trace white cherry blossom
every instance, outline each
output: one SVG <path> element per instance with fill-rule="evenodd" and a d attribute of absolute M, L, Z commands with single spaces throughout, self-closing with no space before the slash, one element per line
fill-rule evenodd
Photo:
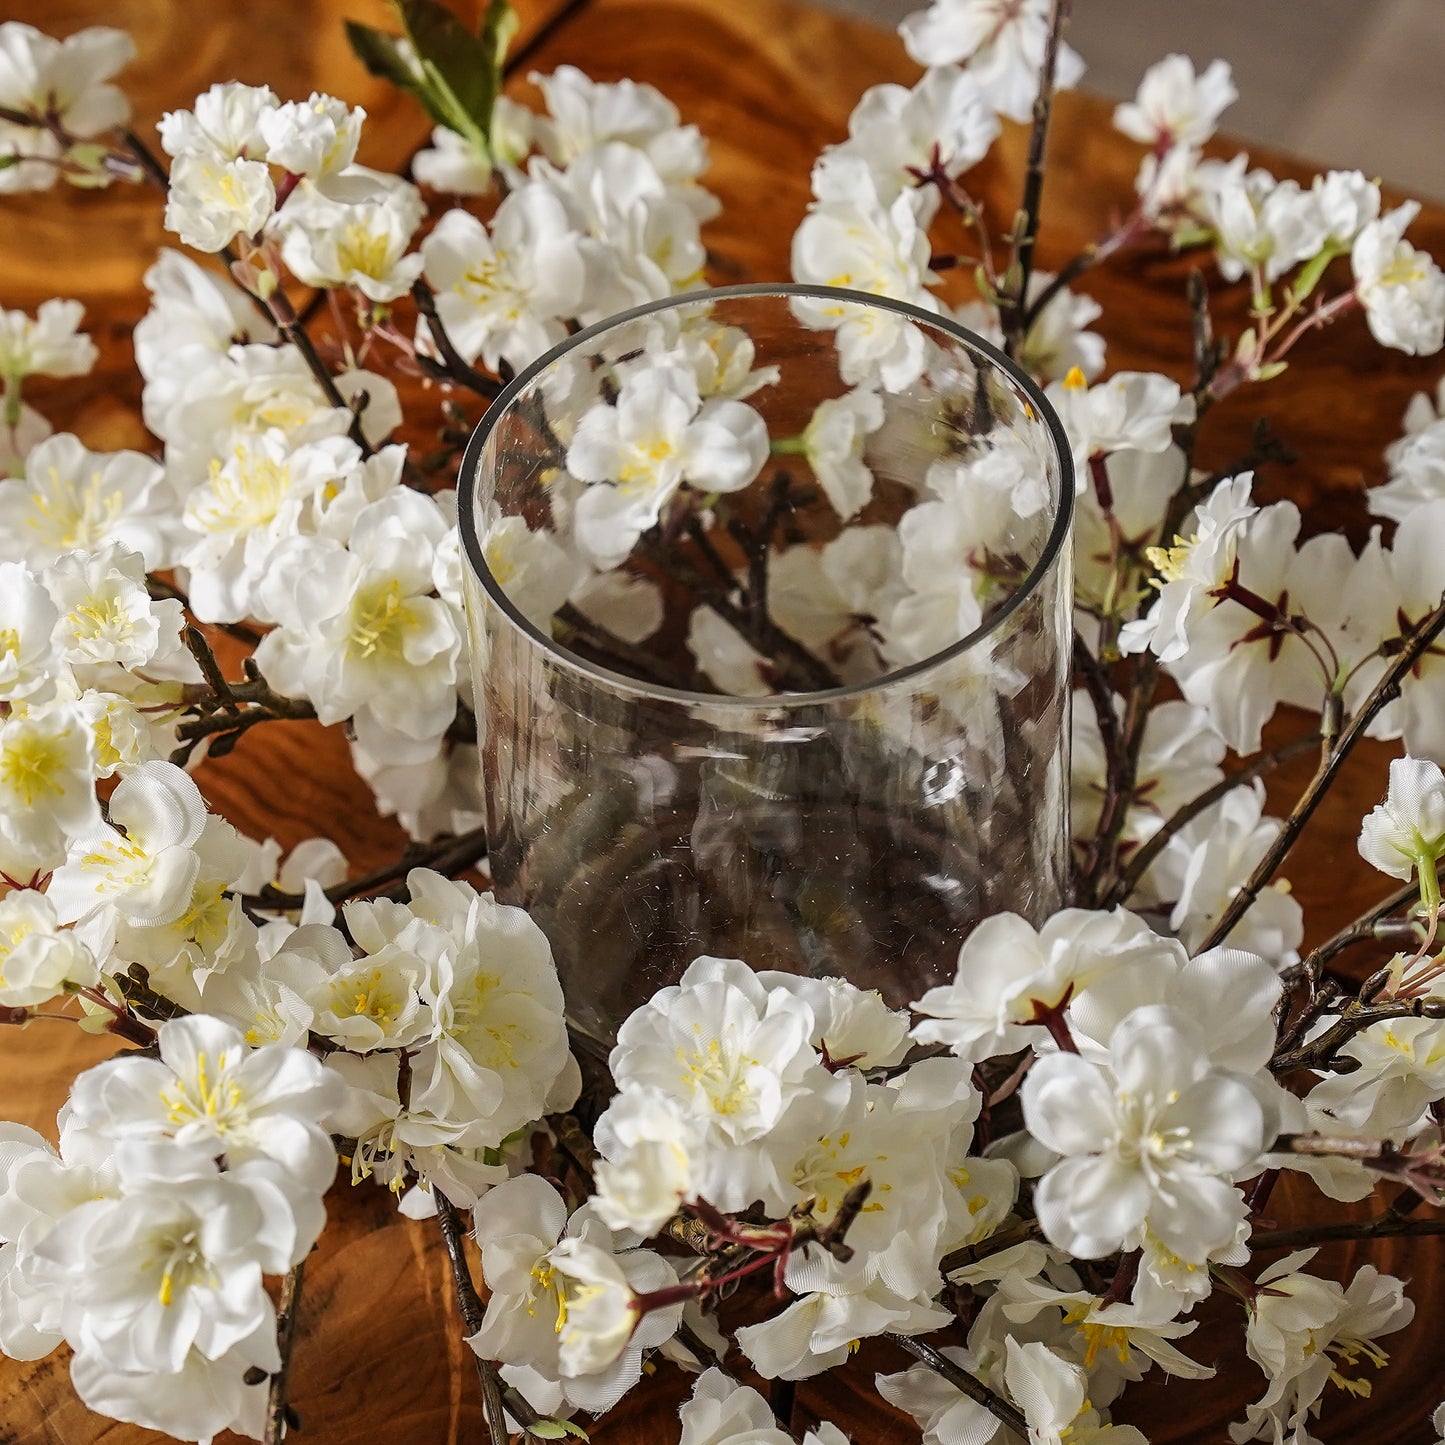
<path fill-rule="evenodd" d="M 102 1063 L 79 1077 L 70 1100 L 77 1122 L 118 1140 L 170 1139 L 179 1147 L 225 1157 L 228 1168 L 235 1169 L 252 1160 L 274 1160 L 299 1190 L 319 1196 L 328 1187 L 335 1170 L 335 1150 L 321 1125 L 340 1099 L 339 1084 L 306 1050 L 271 1044 L 249 1049 L 239 1030 L 217 1018 L 194 1015 L 163 1023 L 158 1030 L 159 1059 L 125 1057 Z"/>
<path fill-rule="evenodd" d="M 1419 211 L 1418 203 L 1408 202 L 1364 226 L 1352 244 L 1351 259 L 1357 297 L 1362 305 L 1372 334 L 1380 344 L 1414 355 L 1430 355 L 1440 350 L 1445 332 L 1445 275 L 1432 259 L 1403 239 L 1403 232 Z"/>
<path fill-rule="evenodd" d="M 1205 203 L 1216 234 L 1217 260 L 1222 275 L 1233 282 L 1258 267 L 1266 281 L 1272 281 L 1319 252 L 1327 239 L 1326 222 L 1316 195 L 1292 180 L 1278 181 L 1262 168 L 1245 172 L 1246 157 L 1240 156 L 1215 178 L 1215 183 L 1205 194 Z"/>
<path fill-rule="evenodd" d="M 1408 881 L 1418 869 L 1424 887 L 1434 872 L 1435 863 L 1445 847 L 1445 776 L 1436 762 L 1407 757 L 1391 760 L 1386 798 L 1363 821 L 1357 849 L 1364 860 L 1389 876 Z"/>
<path fill-rule="evenodd" d="M 1327 237 L 1333 247 L 1350 247 L 1364 227 L 1378 219 L 1382 203 L 1379 184 L 1366 178 L 1360 171 L 1333 171 L 1314 177 L 1312 190 L 1325 224 Z"/>
<path fill-rule="evenodd" d="M 1173 903 L 1169 925 L 1189 949 L 1203 941 L 1267 849 L 1273 844 L 1282 825 L 1278 819 L 1263 816 L 1264 794 L 1261 784 L 1232 789 L 1222 801 L 1178 832 L 1151 868 L 1148 883 L 1157 898 Z M 1286 883 L 1278 882 L 1264 889 L 1230 936 L 1231 943 L 1287 965 L 1295 960 L 1303 934 L 1303 910 Z"/>
<path fill-rule="evenodd" d="M 88 335 L 78 330 L 85 309 L 79 301 L 51 299 L 41 303 L 34 318 L 21 311 L 0 311 L 0 378 L 8 394 L 13 385 L 31 375 L 66 377 L 86 374 L 93 368 L 98 355 L 98 349 Z"/>
<path fill-rule="evenodd" d="M 47 891 L 62 921 L 86 920 L 105 909 L 113 909 L 122 917 L 137 924 L 161 924 L 176 918 L 188 904 L 200 865 L 194 847 L 206 820 L 205 805 L 193 780 L 179 768 L 167 762 L 149 762 L 138 767 L 118 784 L 109 802 L 109 823 L 96 822 L 74 839 L 67 862 L 54 875 Z"/>
<path fill-rule="evenodd" d="M 858 388 L 840 397 L 826 400 L 817 405 L 801 438 L 802 449 L 828 501 L 845 521 L 854 516 L 872 496 L 873 475 L 862 458 L 867 436 L 883 425 L 885 405 L 876 392 Z"/>
<path fill-rule="evenodd" d="M 360 451 L 348 437 L 334 436 L 292 447 L 283 432 L 275 428 L 237 441 L 226 459 L 213 459 L 207 478 L 187 494 L 183 516 L 187 532 L 176 559 L 189 571 L 188 595 L 195 615 L 202 621 L 233 622 L 251 616 L 269 622 L 260 594 L 260 582 L 278 545 L 300 530 L 303 511 L 318 492 L 329 489 L 340 490 L 361 463 Z"/>
<path fill-rule="evenodd" d="M 1123 652 L 1155 651 L 1166 663 L 1184 656 L 1189 645 L 1190 625 L 1217 603 L 1216 591 L 1226 585 L 1235 565 L 1240 531 L 1258 511 L 1249 498 L 1253 481 L 1251 472 L 1221 481 L 1194 513 L 1194 530 L 1186 537 L 1177 537 L 1172 547 L 1158 549 L 1149 557 L 1158 570 L 1160 595 L 1146 617 L 1126 624 L 1118 641 Z"/>
<path fill-rule="evenodd" d="M 60 927 L 52 904 L 46 895 L 29 889 L 15 890 L 0 899 L 0 1004 L 12 1007 L 34 1007 L 66 991 L 96 985 L 100 976 L 95 956 L 73 932 Z"/>
<path fill-rule="evenodd" d="M 923 1043 L 945 1043 L 961 1059 L 977 1061 L 1024 1048 L 1042 1038 L 1046 1014 L 1065 1008 L 1072 997 L 1115 970 L 1142 957 L 1164 967 L 1180 951 L 1174 941 L 1159 938 L 1139 919 L 1122 909 L 1107 914 L 1068 908 L 1053 915 L 1038 931 L 1015 913 L 998 914 L 981 922 L 960 947 L 955 982 L 929 990 L 913 1007 L 926 1018 L 913 1028 L 913 1037 Z"/>
<path fill-rule="evenodd" d="M 961 63 L 976 78 L 993 108 L 1014 121 L 1027 121 L 1036 93 L 1049 27 L 1048 0 L 934 0 L 927 8 L 906 16 L 899 28 L 909 55 L 920 64 L 934 66 Z M 1083 61 L 1066 43 L 1058 54 L 1056 83 L 1061 89 L 1073 86 L 1083 73 Z"/>
<path fill-rule="evenodd" d="M 34 126 L 0 120 L 0 158 L 18 161 L 0 167 L 0 193 L 47 188 L 54 183 L 64 148 L 45 123 L 52 115 L 66 133 L 88 140 L 126 122 L 132 112 L 127 98 L 109 80 L 135 56 L 135 42 L 123 31 L 107 27 L 89 27 L 57 40 L 26 24 L 13 20 L 0 23 L 0 107 L 35 119 Z"/>
<path fill-rule="evenodd" d="M 1108 1066 L 1089 1063 L 1076 1054 L 1058 1053 L 1038 1059 L 1024 1081 L 1022 1096 L 1027 1127 L 1042 1143 L 1064 1157 L 1040 1182 L 1034 1202 L 1047 1239 L 1078 1257 L 1098 1257 L 1142 1243 L 1146 1228 L 1182 1257 L 1198 1259 L 1233 1239 L 1236 1192 L 1229 1181 L 1258 1161 L 1266 1145 L 1264 1111 L 1243 1079 L 1213 1067 L 1202 1032 L 1189 1016 L 1168 1006 L 1147 1006 L 1125 1016 L 1110 1037 Z"/>
<path fill-rule="evenodd" d="M 69 843 L 99 825 L 99 809 L 94 790 L 96 740 L 84 712 L 74 703 L 53 703 L 14 712 L 0 720 L 0 871 L 7 879 L 21 882 L 39 876 L 64 861 Z"/>
<path fill-rule="evenodd" d="M 654 1252 L 637 1249 L 619 1251 L 611 1233 L 584 1205 L 568 1222 L 565 1205 L 555 1189 L 535 1176 L 522 1175 L 492 1189 L 480 1200 L 473 1213 L 484 1278 L 492 1293 L 482 1328 L 467 1341 L 481 1357 L 524 1369 L 516 1384 L 538 1409 L 549 1410 L 564 1402 L 596 1412 L 609 1408 L 640 1378 L 643 1350 L 657 1346 L 675 1331 L 681 1304 L 640 1315 L 632 1306 L 633 1296 L 676 1284 L 677 1277 L 670 1265 Z"/>
<path fill-rule="evenodd" d="M 375 303 L 391 302 L 406 294 L 423 269 L 423 257 L 418 253 L 407 254 L 411 239 L 426 211 L 418 191 L 406 182 L 354 167 L 335 179 L 325 191 L 307 182 L 298 188 L 279 219 L 282 238 L 281 255 L 288 269 L 303 283 L 322 288 L 348 286 Z"/>
<path fill-rule="evenodd" d="M 727 399 L 702 400 L 691 373 L 673 365 L 656 365 L 630 371 L 620 388 L 615 405 L 600 404 L 586 411 L 577 423 L 567 454 L 567 472 L 589 486 L 576 505 L 575 533 L 578 544 L 602 569 L 620 564 L 645 530 L 656 524 L 662 508 L 685 482 L 703 491 L 737 491 L 754 481 L 768 454 L 767 431 L 759 414 L 745 404 Z"/>
<path fill-rule="evenodd" d="M 916 190 L 900 194 L 888 205 L 877 194 L 864 161 L 852 158 L 839 163 L 838 186 L 846 184 L 850 199 L 816 203 L 793 236 L 791 273 L 796 281 L 847 288 L 907 302 L 927 310 L 937 310 L 938 302 L 925 287 L 935 277 L 928 267 L 930 250 L 926 227 L 936 203 L 929 193 Z M 887 309 L 845 302 L 798 298 L 793 300 L 794 311 L 807 326 L 836 331 L 841 377 L 850 386 L 870 385 L 877 379 L 890 391 L 901 391 L 917 381 L 925 364 L 924 334 L 910 320 Z M 845 165 L 853 174 L 840 174 Z"/>
<path fill-rule="evenodd" d="M 121 542 L 140 552 L 151 570 L 170 566 L 174 523 L 168 512 L 173 505 L 161 466 L 139 452 L 94 453 L 85 448 L 75 436 L 63 432 L 40 442 L 28 455 L 24 477 L 0 480 L 0 555 L 36 567 L 51 564 L 68 551 L 98 547 L 107 542 Z"/>
<path fill-rule="evenodd" d="M 437 312 L 459 354 L 470 361 L 479 357 L 493 370 L 504 360 L 515 369 L 523 368 L 566 335 L 565 319 L 582 310 L 589 270 L 599 264 L 594 242 L 581 233 L 560 194 L 544 184 L 526 183 L 503 199 L 488 228 L 461 208 L 446 212 L 421 245 L 425 276 L 436 295 Z"/>
<path fill-rule="evenodd" d="M 1113 119 L 1115 128 L 1136 141 L 1163 150 L 1175 145 L 1201 146 L 1212 137 L 1222 113 L 1239 97 L 1228 62 L 1218 58 L 1197 74 L 1190 57 L 1174 52 L 1146 70 L 1134 101 L 1117 106 Z"/>
<path fill-rule="evenodd" d="M 281 625 L 264 638 L 255 653 L 258 666 L 280 692 L 309 697 L 325 724 L 353 717 L 362 743 L 393 733 L 427 746 L 401 762 L 429 754 L 455 712 L 457 659 L 461 644 L 452 611 L 432 594 L 432 555 L 447 527 L 434 502 L 411 490 L 398 490 L 360 510 L 347 548 L 327 539 L 293 538 L 278 548 L 260 589 L 263 603 Z"/>
<path fill-rule="evenodd" d="M 333 97 L 313 92 L 305 102 L 288 102 L 262 112 L 258 120 L 258 128 L 266 149 L 266 160 L 290 173 L 315 179 L 335 174 L 353 163 L 366 112 L 360 108 L 352 109 Z"/>
<path fill-rule="evenodd" d="M 12 704 L 29 698 L 40 702 L 53 694 L 61 660 L 52 637 L 60 616 L 47 588 L 21 562 L 4 562 L 0 564 L 0 699 Z"/>
<path fill-rule="evenodd" d="M 1123 450 L 1161 453 L 1172 445 L 1174 424 L 1192 419 L 1193 401 L 1182 394 L 1179 384 L 1160 374 L 1149 372 L 1121 372 L 1089 388 L 1082 372 L 1070 372 L 1061 382 L 1052 384 L 1047 393 L 1057 408 L 1074 451 L 1078 472 L 1076 480 L 1080 492 L 1089 484 L 1085 462 L 1094 455 Z"/>
<path fill-rule="evenodd" d="M 985 156 L 999 130 L 998 121 L 974 74 L 951 65 L 929 69 L 912 89 L 889 83 L 866 90 L 849 119 L 849 141 L 824 151 L 813 173 L 814 196 L 823 201 L 848 201 L 849 166 L 838 169 L 835 162 L 843 156 L 862 158 L 872 175 L 880 201 L 887 203 L 937 166 L 940 173 L 954 179 Z"/>
<path fill-rule="evenodd" d="M 695 183 L 707 166 L 707 146 L 696 125 L 681 126 L 678 108 L 654 87 L 627 79 L 609 83 L 595 82 L 574 66 L 560 66 L 549 75 L 531 74 L 543 95 L 548 114 L 532 121 L 537 143 L 553 164 L 566 168 L 590 152 L 620 142 L 643 154 L 665 187 L 679 197 L 702 220 L 716 213 L 717 203 Z"/>
<path fill-rule="evenodd" d="M 1414 1316 L 1414 1304 L 1404 1297 L 1403 1282 L 1366 1264 L 1356 1274 L 1348 1289 L 1299 1270 L 1316 1252 L 1308 1249 L 1279 1260 L 1259 1276 L 1260 1291 L 1251 1304 L 1245 1347 L 1270 1381 L 1265 1396 L 1248 1407 L 1246 1421 L 1230 1426 L 1231 1439 L 1241 1443 L 1255 1438 L 1308 1440 L 1310 1419 L 1319 1412 L 1321 1395 L 1332 1381 L 1355 1394 L 1369 1395 L 1374 1373 L 1386 1364 L 1389 1356 L 1374 1340 L 1406 1326 Z"/>

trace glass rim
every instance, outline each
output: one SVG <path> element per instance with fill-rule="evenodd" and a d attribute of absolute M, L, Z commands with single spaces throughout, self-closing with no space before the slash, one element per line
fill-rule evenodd
<path fill-rule="evenodd" d="M 675 294 L 607 317 L 570 336 L 537 358 L 505 385 L 480 418 L 464 450 L 458 481 L 458 530 L 470 572 L 510 625 L 563 665 L 593 681 L 639 697 L 700 706 L 756 711 L 796 708 L 859 698 L 926 673 L 986 642 L 1029 599 L 1052 570 L 1071 532 L 1075 495 L 1073 452 L 1060 418 L 1040 386 L 996 346 L 946 316 L 888 297 L 845 288 L 779 282 L 736 285 Z M 477 523 L 476 481 L 487 440 L 515 399 L 552 365 L 597 338 L 650 315 L 720 301 L 792 297 L 845 302 L 887 310 L 945 334 L 995 364 L 1032 403 L 1053 447 L 1059 468 L 1059 492 L 1052 526 L 1038 557 L 1014 593 L 987 620 L 945 648 L 865 682 L 825 689 L 743 696 L 703 692 L 654 684 L 589 661 L 541 630 L 517 609 L 486 564 Z"/>

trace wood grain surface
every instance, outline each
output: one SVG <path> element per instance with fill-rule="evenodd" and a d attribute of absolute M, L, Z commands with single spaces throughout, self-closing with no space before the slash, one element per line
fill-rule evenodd
<path fill-rule="evenodd" d="M 781 0 L 518 0 L 533 66 L 576 63 L 598 79 L 634 78 L 658 84 L 711 140 L 713 165 L 706 179 L 725 205 L 707 232 L 716 282 L 787 278 L 789 239 L 808 202 L 808 168 L 822 145 L 843 138 L 848 113 L 866 85 L 917 77 L 894 37 Z M 292 1394 L 304 1426 L 297 1439 L 323 1445 L 480 1443 L 486 1434 L 436 1231 L 397 1218 L 384 1192 L 338 1186 L 330 1198 L 332 1222 L 307 1274 Z M 366 75 L 350 57 L 340 29 L 343 16 L 386 25 L 384 0 L 208 0 L 9 0 L 3 14 L 61 35 L 88 24 L 117 24 L 134 34 L 141 54 L 124 78 L 141 131 L 218 79 L 268 83 L 287 99 L 323 88 L 369 111 L 363 159 L 380 166 L 399 166 L 428 132 L 417 107 Z M 121 187 L 96 196 L 63 189 L 0 204 L 0 306 L 31 310 L 52 294 L 81 298 L 102 358 L 92 377 L 33 388 L 33 401 L 56 423 L 98 449 L 155 446 L 141 428 L 129 330 L 146 305 L 139 278 L 163 240 L 155 192 Z M 1357 541 L 1367 529 L 1359 492 L 1384 474 L 1380 454 L 1413 391 L 1433 385 L 1442 368 L 1374 347 L 1357 317 L 1301 348 L 1301 362 L 1265 392 L 1238 394 L 1205 428 L 1201 462 L 1221 468 L 1245 450 L 1254 418 L 1265 409 L 1303 461 L 1265 472 L 1261 495 L 1297 501 L 1311 530 L 1343 526 Z M 272 834 L 287 846 L 315 832 L 336 838 L 360 868 L 396 852 L 400 832 L 376 816 L 338 736 L 307 724 L 269 724 L 198 776 L 210 803 L 252 835 Z M 1396 1358 L 1369 1401 L 1333 1397 L 1323 1431 L 1330 1442 L 1433 1441 L 1425 1419 L 1445 1392 L 1435 1347 L 1445 1328 L 1445 1274 L 1435 1240 L 1377 1247 L 1375 1262 L 1408 1278 L 1420 1314 L 1411 1330 L 1386 1341 Z M 1057 267 L 1130 206 L 1138 149 L 1111 132 L 1104 103 L 1078 94 L 1059 102 L 1039 262 Z M 1188 380 L 1185 279 L 1193 262 L 1153 245 L 1089 276 L 1080 286 L 1104 305 L 1111 368 L 1155 368 Z M 1312 939 L 1327 935 L 1379 896 L 1353 852 L 1359 817 L 1382 792 L 1384 748 L 1359 756 L 1286 869 L 1306 909 Z M 1186 1344 L 1194 1356 L 1219 1362 L 1221 1377 L 1204 1387 L 1155 1377 L 1129 1395 L 1122 1413 L 1159 1442 L 1217 1442 L 1263 1382 L 1244 1357 L 1237 1313 L 1218 1309 Z M 73 1399 L 63 1352 L 35 1365 L 0 1360 L 0 1445 L 141 1445 L 161 1438 L 90 1415 Z M 0 1114 L 50 1132 L 70 1079 L 107 1045 L 40 1025 L 0 1036 Z M 869 1343 L 843 1378 L 800 1390 L 800 1414 L 833 1417 L 858 1445 L 917 1441 L 918 1430 L 872 1396 L 871 1371 L 901 1368 L 902 1356 Z M 665 1363 L 591 1434 L 602 1445 L 647 1445 L 677 1439 L 676 1408 L 688 1385 Z M 1002 229 L 1016 204 L 1025 136 L 1015 127 L 969 182 Z M 1445 210 L 1428 207 L 1411 234 L 1418 244 L 1445 256 Z M 1310 770 L 1306 762 L 1275 778 L 1271 801 L 1284 809 Z M 1218 311 L 1225 329 L 1242 327 L 1247 297 L 1221 288 Z M 1326 1267 L 1353 1270 L 1364 1258 L 1354 1246 L 1321 1256 Z M 1282 1218 L 1310 1206 L 1303 1188 L 1277 1195 Z M 1260 157 L 1280 174 L 1308 174 L 1280 157 Z M 1276 722 L 1277 738 L 1307 726 L 1300 717 Z"/>

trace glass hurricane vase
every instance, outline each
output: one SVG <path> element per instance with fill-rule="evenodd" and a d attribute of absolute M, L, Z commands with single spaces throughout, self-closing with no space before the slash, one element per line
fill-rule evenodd
<path fill-rule="evenodd" d="M 513 380 L 479 424 L 463 463 L 460 506 L 491 869 L 498 897 L 527 908 L 551 940 L 574 1027 L 605 1048 L 626 1016 L 705 954 L 742 958 L 755 968 L 847 979 L 901 1006 L 954 974 L 960 944 L 980 918 L 1009 909 L 1037 920 L 1059 906 L 1066 869 L 1071 460 L 1058 423 L 1038 389 L 994 348 L 941 317 L 859 293 L 781 286 L 704 291 L 644 307 L 571 337 Z"/>

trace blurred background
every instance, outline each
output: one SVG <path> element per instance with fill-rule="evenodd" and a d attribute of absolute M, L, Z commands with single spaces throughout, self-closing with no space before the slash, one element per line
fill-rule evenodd
<path fill-rule="evenodd" d="M 1132 95 L 1145 68 L 1171 50 L 1188 54 L 1199 68 L 1218 55 L 1231 62 L 1241 98 L 1224 116 L 1223 127 L 1236 136 L 1334 166 L 1358 168 L 1420 197 L 1445 201 L 1445 0 L 1075 0 L 1069 39 L 1089 65 L 1084 84 L 1097 92 L 1121 98 Z M 814 0 L 826 7 L 891 28 L 924 0 Z"/>

